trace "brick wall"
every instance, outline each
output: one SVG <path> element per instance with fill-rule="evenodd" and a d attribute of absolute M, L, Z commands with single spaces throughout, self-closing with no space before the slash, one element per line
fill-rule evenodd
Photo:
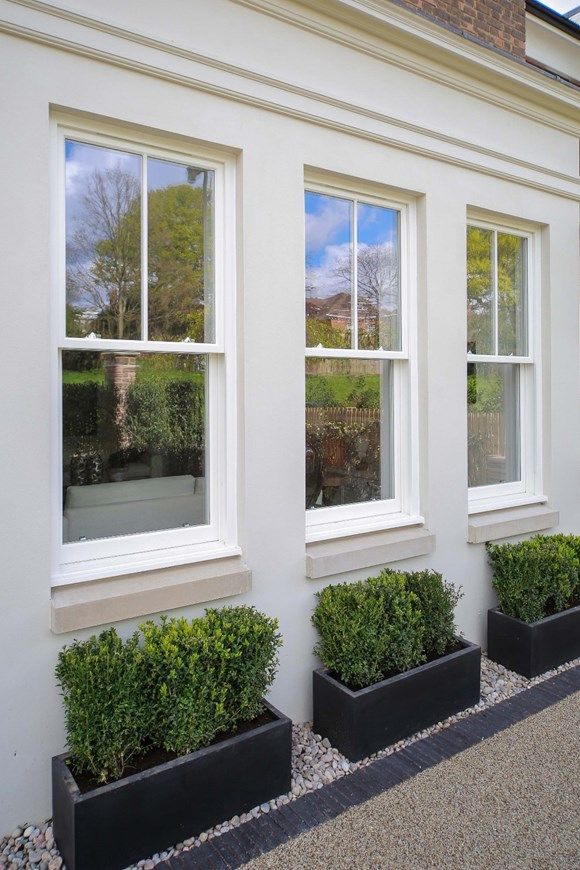
<path fill-rule="evenodd" d="M 520 57 L 525 57 L 525 0 L 394 0 L 397 4 L 422 13 L 449 27 L 475 38 L 491 46 Z"/>

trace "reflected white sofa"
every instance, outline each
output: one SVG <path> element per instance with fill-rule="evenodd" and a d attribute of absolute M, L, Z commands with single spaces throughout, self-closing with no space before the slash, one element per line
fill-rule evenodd
<path fill-rule="evenodd" d="M 194 478 L 191 474 L 171 477 L 154 478 L 80 486 L 69 486 L 66 492 L 63 527 L 63 538 L 65 542 L 94 539 L 204 524 L 206 520 L 205 499 L 205 478 Z"/>

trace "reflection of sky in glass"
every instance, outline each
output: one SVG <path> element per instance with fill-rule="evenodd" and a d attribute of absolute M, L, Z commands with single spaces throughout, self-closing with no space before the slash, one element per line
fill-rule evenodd
<path fill-rule="evenodd" d="M 306 250 L 307 266 L 322 267 L 332 251 L 339 249 L 348 251 L 351 239 L 351 219 L 352 203 L 348 200 L 310 192 L 306 192 L 305 197 L 306 232 Z"/>
<path fill-rule="evenodd" d="M 141 171 L 141 156 L 131 153 L 70 140 L 66 140 L 65 145 L 66 169 L 65 173 L 66 195 L 67 235 L 76 229 L 71 225 L 82 217 L 83 207 L 82 201 L 88 181 L 95 171 L 104 171 L 112 169 L 121 169 L 138 179 Z M 202 169 L 192 183 L 188 177 L 188 169 L 186 165 L 174 163 L 165 160 L 149 158 L 148 163 L 148 188 L 152 190 L 187 183 L 194 187 L 203 187 L 203 173 Z"/>
<path fill-rule="evenodd" d="M 326 296 L 349 289 L 347 276 L 348 260 L 352 253 L 351 222 L 353 202 L 345 199 L 306 191 L 305 198 L 306 239 L 306 265 L 310 287 L 310 295 Z M 359 246 L 388 246 L 397 242 L 398 226 L 398 214 L 396 210 L 359 203 L 357 209 L 357 230 Z"/>
<path fill-rule="evenodd" d="M 66 167 L 65 174 L 66 198 L 67 236 L 77 228 L 71 224 L 83 216 L 83 197 L 86 191 L 87 183 L 95 171 L 104 171 L 112 169 L 121 169 L 139 180 L 141 159 L 138 155 L 99 146 L 66 140 L 65 145 L 65 153 Z"/>
<path fill-rule="evenodd" d="M 359 245 L 383 245 L 396 241 L 398 222 L 398 212 L 390 209 L 359 203 L 357 213 L 358 222 L 357 227 L 358 241 Z"/>
<path fill-rule="evenodd" d="M 190 184 L 190 186 L 200 188 L 203 186 L 203 179 L 205 171 L 197 168 L 156 158 L 149 158 L 147 171 L 148 179 L 148 190 L 154 190 L 184 184 Z"/>

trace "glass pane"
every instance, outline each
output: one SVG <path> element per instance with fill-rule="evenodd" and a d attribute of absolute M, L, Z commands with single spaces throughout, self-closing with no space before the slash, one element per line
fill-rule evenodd
<path fill-rule="evenodd" d="M 214 342 L 214 172 L 158 159 L 148 158 L 148 331 L 150 340 L 208 342 Z"/>
<path fill-rule="evenodd" d="M 469 486 L 473 487 L 517 481 L 521 479 L 520 464 L 519 366 L 514 364 L 468 363 L 467 368 L 468 434 L 468 472 Z"/>
<path fill-rule="evenodd" d="M 498 344 L 498 354 L 503 355 L 527 355 L 527 323 L 526 300 L 527 287 L 526 264 L 526 252 L 527 240 L 519 236 L 499 233 L 497 237 L 498 255 L 498 319 L 499 323 Z"/>
<path fill-rule="evenodd" d="M 65 351 L 62 360 L 63 439 L 63 541 L 71 542 L 204 524 L 208 523 L 206 475 L 206 380 L 207 360 L 206 356 Z"/>
<path fill-rule="evenodd" d="M 493 231 L 469 226 L 467 230 L 467 351 L 476 354 L 494 354 L 494 304 L 493 281 Z"/>
<path fill-rule="evenodd" d="M 399 213 L 395 210 L 360 203 L 357 207 L 357 289 L 358 311 L 358 348 L 365 349 L 400 350 L 400 286 Z"/>
<path fill-rule="evenodd" d="M 353 203 L 345 199 L 309 192 L 305 193 L 306 243 L 306 287 L 306 343 L 307 347 L 351 348 L 352 298 L 352 223 Z"/>
<path fill-rule="evenodd" d="M 394 494 L 392 466 L 392 415 L 391 362 L 383 360 L 327 359 L 311 358 L 306 360 L 306 508 L 310 509 L 393 498 Z"/>
<path fill-rule="evenodd" d="M 91 335 L 109 339 L 140 339 L 141 332 L 141 156 L 111 149 L 67 140 L 65 148 L 66 202 L 66 329 L 69 336 L 85 337 Z"/>

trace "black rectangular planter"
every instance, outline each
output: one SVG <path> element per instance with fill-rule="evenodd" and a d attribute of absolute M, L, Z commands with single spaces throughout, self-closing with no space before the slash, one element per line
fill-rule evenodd
<path fill-rule="evenodd" d="M 480 675 L 481 647 L 458 637 L 459 650 L 363 689 L 353 691 L 331 676 L 325 668 L 313 672 L 313 731 L 325 737 L 351 761 L 357 761 L 477 703 L 480 697 Z"/>
<path fill-rule="evenodd" d="M 97 788 L 85 794 L 81 793 L 67 764 L 67 754 L 54 757 L 52 762 L 53 826 L 55 839 L 68 870 L 117 870 L 151 855 L 289 791 L 291 786 L 291 720 L 264 701 L 274 717 L 272 721 L 190 754 Z"/>
<path fill-rule="evenodd" d="M 488 637 L 487 641 L 489 658 L 529 678 L 534 677 L 580 656 L 580 605 L 532 623 L 526 623 L 518 619 L 506 615 L 496 609 L 489 609 L 488 614 Z"/>

